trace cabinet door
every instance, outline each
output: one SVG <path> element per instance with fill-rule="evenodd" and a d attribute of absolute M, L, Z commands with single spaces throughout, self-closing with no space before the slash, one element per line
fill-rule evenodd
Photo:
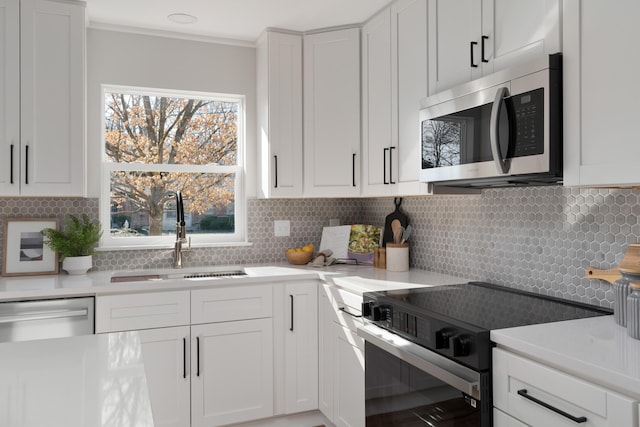
<path fill-rule="evenodd" d="M 602 0 L 583 2 L 576 0 L 563 1 L 564 82 L 564 185 L 598 186 L 639 185 L 640 181 L 636 159 L 640 157 L 640 146 L 637 142 L 637 101 L 640 96 L 637 73 L 640 66 L 640 57 L 637 53 L 636 41 L 640 33 L 637 23 L 640 18 L 640 3 L 632 0 L 609 2 Z M 624 36 L 619 32 L 624 28 Z"/>
<path fill-rule="evenodd" d="M 259 188 L 261 197 L 302 197 L 302 185 L 303 179 L 302 160 L 302 36 L 268 31 L 257 43 L 257 58 L 258 76 L 257 81 L 258 109 L 259 169 Z"/>
<path fill-rule="evenodd" d="M 273 335 L 272 318 L 196 325 L 191 328 L 192 339 L 191 344 L 192 427 L 212 427 L 273 416 Z"/>
<path fill-rule="evenodd" d="M 189 356 L 190 346 L 190 330 L 188 326 L 180 327 L 152 329 L 139 331 L 152 410 L 156 427 L 184 427 L 190 424 L 191 405 L 190 394 L 190 360 Z"/>
<path fill-rule="evenodd" d="M 394 129 L 393 133 L 398 147 L 392 158 L 393 179 L 397 184 L 394 189 L 395 194 L 404 195 L 424 194 L 427 190 L 426 185 L 419 182 L 419 175 L 421 167 L 421 141 L 419 112 L 420 100 L 428 95 L 428 67 L 427 0 L 399 0 L 392 5 L 392 33 L 395 41 L 392 45 L 392 57 L 396 58 L 396 63 L 392 71 L 393 90 L 392 105 Z"/>
<path fill-rule="evenodd" d="M 83 196 L 85 189 L 85 104 L 84 95 L 85 79 L 84 66 L 85 46 L 84 5 L 45 0 L 22 0 L 21 4 L 21 111 L 21 194 L 31 196 Z"/>
<path fill-rule="evenodd" d="M 363 195 L 370 196 L 391 194 L 392 189 L 391 185 L 394 181 L 393 168 L 390 162 L 393 156 L 397 154 L 397 140 L 392 133 L 392 94 L 393 90 L 392 65 L 391 8 L 387 7 L 365 24 L 362 30 L 362 59 L 363 65 L 362 76 L 363 134 L 363 160 L 362 164 L 363 178 Z"/>
<path fill-rule="evenodd" d="M 334 382 L 334 421 L 337 427 L 364 427 L 365 423 L 364 358 L 364 340 L 354 332 L 334 322 L 336 359 Z"/>
<path fill-rule="evenodd" d="M 285 342 L 285 412 L 289 414 L 318 409 L 318 313 L 317 284 L 308 282 L 298 284 L 292 283 L 285 286 L 286 308 L 287 316 Z"/>
<path fill-rule="evenodd" d="M 311 197 L 359 196 L 360 152 L 360 39 L 359 27 L 307 35 L 304 38 L 303 71 L 304 93 L 304 194 Z"/>
<path fill-rule="evenodd" d="M 0 118 L 0 196 L 14 196 L 19 194 L 20 170 L 20 128 L 19 115 L 20 101 L 19 97 L 20 67 L 20 60 L 19 43 L 20 37 L 19 14 L 19 0 L 1 0 L 0 5 L 0 62 Z"/>
<path fill-rule="evenodd" d="M 550 54 L 562 51 L 560 30 L 561 11 L 560 0 L 542 0 L 538 1 L 518 0 L 484 0 L 483 4 L 482 21 L 482 35 L 488 37 L 484 42 L 485 46 L 485 57 L 489 62 L 482 62 L 482 70 L 484 75 L 519 64 L 543 58 Z"/>
<path fill-rule="evenodd" d="M 481 76 L 480 44 L 481 40 L 481 12 L 482 4 L 481 0 L 429 0 L 429 94 L 431 95 Z M 472 47 L 472 43 L 478 43 Z"/>
<path fill-rule="evenodd" d="M 328 292 L 328 285 L 321 285 L 319 289 L 318 317 L 319 321 L 318 329 L 319 335 L 318 343 L 319 347 L 319 409 L 330 421 L 334 422 L 333 401 L 333 392 L 335 356 L 333 349 L 334 345 L 334 319 L 336 319 L 335 312 L 331 304 L 331 298 Z"/>

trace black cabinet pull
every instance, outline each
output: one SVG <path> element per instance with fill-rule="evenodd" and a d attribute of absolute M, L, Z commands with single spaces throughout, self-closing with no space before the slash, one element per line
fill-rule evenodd
<path fill-rule="evenodd" d="M 353 153 L 352 156 L 352 186 L 355 187 L 356 187 L 356 170 L 355 172 L 356 166 L 356 153 Z"/>
<path fill-rule="evenodd" d="M 489 60 L 485 58 L 485 41 L 489 39 L 489 38 L 490 37 L 482 35 L 484 36 L 481 36 L 481 61 L 488 64 Z"/>
<path fill-rule="evenodd" d="M 185 336 L 183 339 L 183 378 L 186 379 L 187 377 L 187 366 L 186 356 L 187 352 L 186 351 L 187 343 L 187 339 Z"/>
<path fill-rule="evenodd" d="M 289 330 L 292 331 L 294 331 L 294 297 L 293 295 L 289 295 L 290 297 L 290 307 L 291 311 L 290 320 L 290 326 Z"/>
<path fill-rule="evenodd" d="M 200 342 L 199 337 L 196 337 L 196 371 L 198 378 L 200 375 Z"/>
<path fill-rule="evenodd" d="M 274 155 L 274 188 L 277 188 L 278 186 L 278 159 L 277 155 Z"/>
<path fill-rule="evenodd" d="M 339 307 L 339 311 L 341 311 L 350 316 L 356 318 L 361 318 L 364 316 L 360 315 L 357 315 L 350 312 L 344 307 Z"/>
<path fill-rule="evenodd" d="M 387 181 L 386 174 L 386 165 L 387 151 L 389 151 L 389 148 L 384 148 L 383 151 L 383 184 L 385 184 L 386 185 L 390 183 Z"/>
<path fill-rule="evenodd" d="M 29 145 L 26 145 L 25 148 L 25 184 L 29 184 Z"/>
<path fill-rule="evenodd" d="M 10 147 L 10 184 L 14 184 L 14 144 L 11 144 Z"/>
<path fill-rule="evenodd" d="M 474 46 L 478 45 L 477 44 L 477 42 L 473 41 L 471 42 L 470 43 L 470 67 L 475 68 L 479 67 L 478 66 L 478 65 L 474 63 Z"/>
<path fill-rule="evenodd" d="M 581 417 L 576 417 L 565 412 L 559 409 L 528 394 L 526 389 L 517 390 L 517 394 L 537 404 L 558 414 L 566 418 L 567 418 L 576 423 L 585 423 L 587 420 L 587 418 L 583 416 Z"/>
<path fill-rule="evenodd" d="M 397 149 L 396 148 L 395 146 L 391 146 L 389 149 L 389 172 L 390 170 L 389 177 L 389 183 L 392 184 L 396 184 L 395 180 L 394 182 L 393 179 L 393 174 L 392 163 L 393 165 L 392 156 L 393 150 Z"/>

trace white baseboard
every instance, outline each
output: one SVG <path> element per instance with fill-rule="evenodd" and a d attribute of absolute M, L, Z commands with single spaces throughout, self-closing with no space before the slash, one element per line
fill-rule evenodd
<path fill-rule="evenodd" d="M 320 411 L 312 411 L 299 414 L 270 418 L 241 424 L 234 424 L 234 427 L 313 427 L 323 425 L 327 427 L 335 427 Z"/>

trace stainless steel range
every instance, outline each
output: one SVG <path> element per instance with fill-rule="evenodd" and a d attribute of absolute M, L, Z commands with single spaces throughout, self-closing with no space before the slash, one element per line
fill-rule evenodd
<path fill-rule="evenodd" d="M 466 284 L 364 293 L 362 313 L 367 322 L 357 333 L 365 339 L 365 372 L 366 426 L 421 426 L 485 427 L 492 425 L 491 352 L 490 330 L 612 314 L 612 310 L 480 282 L 472 282 Z"/>

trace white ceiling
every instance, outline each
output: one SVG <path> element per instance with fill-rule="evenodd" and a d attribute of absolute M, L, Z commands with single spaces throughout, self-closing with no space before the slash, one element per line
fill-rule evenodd
<path fill-rule="evenodd" d="M 222 38 L 250 42 L 254 42 L 265 28 L 272 27 L 300 31 L 306 31 L 322 28 L 363 22 L 391 1 L 389 0 L 86 0 L 86 10 L 90 27 L 117 27 L 147 30 L 153 32 L 165 32 L 180 33 L 201 38 Z M 184 13 L 196 16 L 198 20 L 193 24 L 179 24 L 168 21 L 167 16 L 173 13 Z"/>

